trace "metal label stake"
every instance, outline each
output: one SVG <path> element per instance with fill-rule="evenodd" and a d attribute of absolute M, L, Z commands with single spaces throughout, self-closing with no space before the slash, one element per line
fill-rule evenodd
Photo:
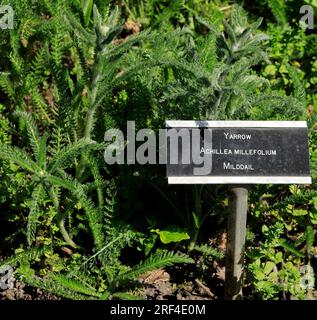
<path fill-rule="evenodd" d="M 231 207 L 230 214 L 228 218 L 228 228 L 227 232 L 228 236 L 226 259 L 225 288 L 225 299 L 230 300 L 238 300 L 243 298 L 242 290 L 244 259 L 244 253 L 246 233 L 248 198 L 248 189 L 244 187 L 237 187 L 239 186 L 230 188 L 229 202 Z"/>
<path fill-rule="evenodd" d="M 312 184 L 312 179 L 310 173 L 308 135 L 307 123 L 303 121 L 193 121 L 174 120 L 166 121 L 167 133 L 166 131 L 167 175 L 169 184 L 213 184 L 230 185 L 230 200 L 231 212 L 228 218 L 228 239 L 226 261 L 225 288 L 225 299 L 231 300 L 242 299 L 243 275 L 248 199 L 248 191 L 246 186 L 262 184 Z"/>

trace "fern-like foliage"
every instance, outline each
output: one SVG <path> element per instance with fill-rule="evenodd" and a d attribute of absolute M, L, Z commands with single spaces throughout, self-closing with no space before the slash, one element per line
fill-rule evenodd
<path fill-rule="evenodd" d="M 138 298 L 124 286 L 140 273 L 177 263 L 192 262 L 184 255 L 169 253 L 157 254 L 133 269 L 121 263 L 119 259 L 123 249 L 133 245 L 141 234 L 117 219 L 117 181 L 113 178 L 106 179 L 109 175 L 103 167 L 101 135 L 109 124 L 114 125 L 110 104 L 114 89 L 125 84 L 136 75 L 162 65 L 185 66 L 170 56 L 170 49 L 164 50 L 167 39 L 149 56 L 143 54 L 140 49 L 142 43 L 147 41 L 156 46 L 162 35 L 147 30 L 121 40 L 123 26 L 118 8 L 101 12 L 89 1 L 83 1 L 83 8 L 75 1 L 67 2 L 46 0 L 34 7 L 35 18 L 29 23 L 21 19 L 21 29 L 10 34 L 11 55 L 6 58 L 11 72 L 1 73 L 0 88 L 8 99 L 8 108 L 12 108 L 19 121 L 21 136 L 20 146 L 1 145 L 0 158 L 15 164 L 27 173 L 30 184 L 30 198 L 27 202 L 29 209 L 25 236 L 30 250 L 14 256 L 5 262 L 17 267 L 16 271 L 25 283 L 69 299 L 81 299 Z M 81 252 L 81 263 L 67 272 L 57 273 L 51 272 L 45 277 L 35 276 L 31 265 L 37 260 L 54 253 L 56 242 L 49 252 L 37 250 L 38 229 L 52 223 L 53 218 L 63 239 L 59 244 L 70 246 Z M 91 240 L 88 244 L 77 243 L 76 236 L 81 232 L 85 232 Z M 30 50 L 29 55 L 31 62 L 26 59 L 23 50 Z M 41 46 L 35 46 L 34 39 L 40 40 Z M 42 18 L 43 11 L 50 17 L 46 20 Z M 174 36 L 182 36 L 184 31 L 177 31 Z M 17 12 L 17 21 L 23 16 L 22 12 Z"/>
<path fill-rule="evenodd" d="M 27 284 L 34 287 L 42 289 L 55 295 L 69 299 L 76 300 L 91 300 L 95 296 L 87 295 L 89 289 L 85 288 L 83 285 L 76 282 L 59 278 L 58 281 L 48 278 L 42 278 L 34 276 L 22 275 L 22 281 Z M 95 293 L 92 289 L 89 293 Z M 86 294 L 82 294 L 83 290 Z"/>
<path fill-rule="evenodd" d="M 224 31 L 218 33 L 214 30 L 201 41 L 195 41 L 186 54 L 187 66 L 174 71 L 176 80 L 170 82 L 161 102 L 170 102 L 171 108 L 159 110 L 161 116 L 167 118 L 216 119 L 237 119 L 254 117 L 253 109 L 260 108 L 264 110 L 268 109 L 277 114 L 285 114 L 285 112 L 278 112 L 280 108 L 288 108 L 286 116 L 299 117 L 304 113 L 302 96 L 297 89 L 292 96 L 284 96 L 270 89 L 268 80 L 259 76 L 254 72 L 254 68 L 268 61 L 266 46 L 268 36 L 259 32 L 259 27 L 262 21 L 261 19 L 253 23 L 249 23 L 246 14 L 240 6 L 234 6 L 229 21 L 223 20 Z"/>
<path fill-rule="evenodd" d="M 44 190 L 43 189 L 43 185 L 39 184 L 34 188 L 34 189 L 32 193 L 32 197 L 29 215 L 28 214 L 27 235 L 27 241 L 30 246 L 34 241 L 36 236 L 36 234 L 37 222 L 39 218 L 40 214 L 40 208 L 41 202 L 44 197 L 43 194 Z"/>
<path fill-rule="evenodd" d="M 139 295 L 133 293 L 133 289 L 136 283 L 135 280 L 141 275 L 145 274 L 150 271 L 180 263 L 193 263 L 193 260 L 184 254 L 171 252 L 159 252 L 151 256 L 143 262 L 131 268 L 126 267 L 126 271 L 119 274 L 107 284 L 107 289 L 98 289 L 95 279 L 79 272 L 72 272 L 68 275 L 57 273 L 50 273 L 46 276 L 42 278 L 33 275 L 30 268 L 26 267 L 25 263 L 33 261 L 41 257 L 46 252 L 50 252 L 49 248 L 44 247 L 43 249 L 31 250 L 19 254 L 12 258 L 0 263 L 0 265 L 8 265 L 15 266 L 20 263 L 25 266 L 16 270 L 22 281 L 31 286 L 39 288 L 61 297 L 77 300 L 83 300 L 98 299 L 102 300 L 114 298 L 134 300 L 141 299 Z"/>
<path fill-rule="evenodd" d="M 281 26 L 285 26 L 287 24 L 286 7 L 285 1 L 281 0 L 267 0 L 268 5 L 272 12 L 276 20 Z"/>
<path fill-rule="evenodd" d="M 199 252 L 203 254 L 202 255 L 207 257 L 209 256 L 215 258 L 220 259 L 224 258 L 224 253 L 214 248 L 209 245 L 205 244 L 201 245 L 196 245 L 193 249 Z"/>
<path fill-rule="evenodd" d="M 32 195 L 32 199 L 28 221 L 27 234 L 28 243 L 31 245 L 35 237 L 36 222 L 38 218 L 41 204 L 44 198 L 43 194 L 46 192 L 51 198 L 57 212 L 58 225 L 66 242 L 73 246 L 75 245 L 69 237 L 64 225 L 64 217 L 60 210 L 58 197 L 54 186 L 68 186 L 77 196 L 80 200 L 84 198 L 84 193 L 80 187 L 64 179 L 64 177 L 60 177 L 61 171 L 73 163 L 75 156 L 79 154 L 81 150 L 86 149 L 94 145 L 94 142 L 84 139 L 78 141 L 63 148 L 49 161 L 46 155 L 46 137 L 40 137 L 37 128 L 31 115 L 21 112 L 17 114 L 25 121 L 34 159 L 23 150 L 16 147 L 5 145 L 1 148 L 0 158 L 10 161 L 19 165 L 23 169 L 30 173 L 33 181 L 34 189 Z M 86 201 L 88 208 L 90 202 Z M 56 184 L 49 184 L 51 181 Z"/>
<path fill-rule="evenodd" d="M 144 31 L 126 37 L 119 9 L 110 10 L 108 5 L 101 10 L 89 0 L 55 1 L 51 0 L 33 1 L 31 7 L 28 0 L 11 0 L 16 9 L 17 29 L 4 33 L 5 40 L 0 43 L 3 54 L 0 70 L 0 90 L 6 101 L 6 112 L 20 118 L 17 127 L 19 137 L 12 146 L 7 143 L 0 146 L 0 159 L 16 165 L 27 174 L 29 185 L 28 213 L 25 231 L 28 249 L 2 262 L 14 266 L 24 282 L 69 299 L 126 299 L 139 298 L 132 292 L 136 279 L 146 272 L 180 263 L 193 263 L 192 259 L 183 254 L 159 251 L 135 266 L 128 266 L 121 262 L 123 249 L 133 246 L 142 235 L 118 217 L 118 179 L 105 165 L 101 156 L 103 132 L 110 126 L 120 126 L 126 115 L 140 119 L 141 124 L 158 123 L 166 118 L 213 119 L 249 118 L 258 117 L 257 110 L 262 109 L 269 118 L 275 112 L 296 118 L 301 115 L 305 107 L 305 92 L 295 69 L 287 65 L 295 93 L 286 97 L 270 89 L 267 80 L 258 76 L 254 68 L 267 61 L 265 46 L 268 37 L 258 31 L 261 21 L 250 23 L 241 7 L 235 7 L 229 20 L 223 20 L 223 28 L 217 28 L 204 19 L 196 17 L 210 32 L 205 36 L 194 39 L 192 31 L 185 28 L 172 31 L 163 28 L 160 32 Z M 32 265 L 41 258 L 56 256 L 65 245 L 77 253 L 65 248 L 70 256 L 61 272 L 51 271 L 43 278 L 33 274 Z M 146 14 L 160 12 L 157 24 L 170 19 L 187 5 L 184 0 L 174 1 L 162 11 L 157 1 L 143 1 Z M 41 226 L 50 236 L 50 248 L 37 248 Z M 283 13 L 278 5 L 281 1 L 269 1 L 277 18 L 283 23 Z M 218 253 L 202 246 L 195 249 L 206 255 L 218 257 Z M 145 109 L 131 110 L 129 98 L 141 103 Z M 307 246 L 311 246 L 312 233 L 307 229 Z M 121 98 L 125 102 L 123 113 L 118 106 Z M 125 90 L 131 90 L 131 96 L 125 97 Z M 147 113 L 154 117 L 148 122 Z M 84 233 L 84 242 L 79 236 Z"/>
<path fill-rule="evenodd" d="M 165 267 L 170 266 L 177 263 L 193 263 L 193 260 L 187 256 L 179 253 L 175 253 L 170 251 L 166 251 L 161 253 L 160 252 L 153 254 L 147 259 L 139 264 L 128 271 L 119 275 L 115 280 L 120 282 L 123 281 L 134 280 L 141 275 L 145 274 L 150 271 L 151 271 Z"/>
<path fill-rule="evenodd" d="M 15 267 L 19 264 L 27 262 L 32 262 L 37 260 L 42 257 L 47 253 L 50 252 L 50 248 L 47 246 L 39 246 L 41 247 L 37 247 L 31 248 L 16 254 L 2 261 L 0 261 L 0 266 L 6 265 L 10 265 L 11 267 Z"/>
<path fill-rule="evenodd" d="M 68 278 L 64 276 L 57 274 L 59 275 L 54 275 L 52 280 L 54 280 L 54 282 L 58 284 L 62 287 L 71 291 L 74 292 L 80 293 L 85 295 L 99 298 L 102 294 L 98 293 L 96 289 L 90 286 L 86 286 L 81 282 L 79 280 Z"/>

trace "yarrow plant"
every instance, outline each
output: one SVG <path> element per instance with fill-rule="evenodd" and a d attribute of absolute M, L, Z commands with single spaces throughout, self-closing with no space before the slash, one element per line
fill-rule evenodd
<path fill-rule="evenodd" d="M 3 0 L 2 5 L 11 5 L 14 11 L 13 29 L 0 30 L 0 182 L 0 227 L 1 265 L 11 266 L 16 280 L 68 299 L 133 299 L 145 297 L 140 287 L 148 275 L 174 273 L 198 280 L 192 285 L 204 290 L 215 278 L 206 269 L 214 270 L 223 257 L 223 242 L 218 246 L 215 234 L 221 229 L 228 207 L 223 186 L 187 186 L 176 188 L 167 185 L 165 168 L 154 163 L 165 163 L 166 120 L 210 120 L 249 119 L 291 120 L 306 119 L 309 112 L 312 162 L 316 163 L 313 75 L 308 95 L 305 87 L 307 78 L 298 69 L 311 58 L 304 56 L 293 56 L 307 44 L 311 57 L 315 54 L 313 37 L 300 42 L 305 33 L 304 28 L 287 47 L 287 62 L 284 58 L 286 38 L 293 36 L 287 27 L 288 14 L 281 1 L 255 1 L 256 5 L 275 22 L 270 32 L 275 39 L 270 40 L 261 19 L 251 22 L 242 8 L 225 1 L 219 6 L 216 2 L 152 1 L 103 1 Z M 271 272 L 263 276 L 260 269 L 271 259 L 278 271 L 278 284 L 291 276 L 300 281 L 300 266 L 308 263 L 315 254 L 316 197 L 315 184 L 310 188 L 255 187 L 254 191 L 264 195 L 260 202 L 251 196 L 251 225 L 254 232 L 247 245 L 259 249 L 261 255 L 249 255 L 250 267 L 247 280 L 255 296 L 277 298 L 281 292 L 281 286 L 265 287 L 262 282 Z M 257 229 L 264 223 L 275 225 L 276 220 L 283 223 L 284 231 L 278 235 L 280 242 Z M 176 142 L 182 134 L 186 143 L 189 132 L 170 132 L 169 139 Z M 284 286 L 285 296 L 298 293 L 290 286 Z M 162 129 L 162 145 L 155 140 Z M 181 269 L 173 269 L 173 264 L 182 264 Z M 197 134 L 197 149 L 201 141 Z M 196 162 L 204 164 L 203 157 Z M 127 158 L 121 161 L 126 150 Z M 151 28 L 144 28 L 152 21 Z M 289 243 L 296 243 L 295 250 Z"/>

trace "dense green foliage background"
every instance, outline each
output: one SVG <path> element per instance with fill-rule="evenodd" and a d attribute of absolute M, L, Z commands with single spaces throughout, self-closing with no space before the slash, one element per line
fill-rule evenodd
<path fill-rule="evenodd" d="M 216 240 L 225 228 L 228 209 L 227 188 L 222 186 L 167 186 L 164 165 L 135 165 L 107 166 L 103 159 L 104 133 L 108 128 L 119 128 L 125 131 L 127 120 L 136 120 L 136 128 L 161 129 L 167 119 L 193 119 L 308 120 L 313 184 L 309 186 L 251 186 L 250 193 L 245 284 L 245 298 L 250 299 L 308 299 L 313 296 L 316 282 L 303 273 L 302 266 L 310 266 L 317 272 L 316 256 L 317 192 L 316 178 L 317 150 L 317 33 L 300 22 L 300 6 L 310 4 L 317 10 L 317 1 L 273 0 L 240 1 L 178 0 L 92 1 L 13 0 L 0 2 L 13 6 L 15 13 L 13 30 L 0 30 L 0 253 L 1 265 L 9 264 L 15 268 L 15 275 L 20 281 L 66 298 L 85 299 L 137 298 L 143 296 L 138 278 L 149 271 L 168 266 L 172 275 L 175 263 L 184 264 L 184 278 L 195 278 L 213 288 L 216 266 L 223 262 L 224 249 Z M 223 294 L 221 285 L 215 296 L 221 300 Z"/>

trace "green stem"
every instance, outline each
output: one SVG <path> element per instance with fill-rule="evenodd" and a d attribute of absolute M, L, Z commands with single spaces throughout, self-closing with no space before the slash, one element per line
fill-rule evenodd
<path fill-rule="evenodd" d="M 59 229 L 61 233 L 63 238 L 67 244 L 74 248 L 77 248 L 77 246 L 70 237 L 66 229 L 65 228 L 65 224 L 64 215 L 60 214 L 60 218 L 57 219 L 57 224 Z"/>
<path fill-rule="evenodd" d="M 193 250 L 196 244 L 199 232 L 199 230 L 198 228 L 192 237 L 191 236 L 191 241 L 190 241 L 188 246 L 188 250 L 191 251 Z"/>
<path fill-rule="evenodd" d="M 227 58 L 225 62 L 228 66 L 227 69 L 225 69 L 221 76 L 219 81 L 220 85 L 221 88 L 223 84 L 224 84 L 228 75 L 229 71 L 231 67 L 231 64 L 233 60 L 233 55 L 230 51 L 230 54 L 228 58 Z M 221 103 L 223 97 L 224 91 L 221 89 L 219 92 L 219 94 L 214 108 L 215 110 L 214 116 L 214 120 L 216 120 L 218 119 L 219 111 L 219 107 Z M 211 114 L 209 111 L 207 117 L 210 118 Z"/>
<path fill-rule="evenodd" d="M 203 186 L 193 186 L 193 195 L 194 201 L 195 211 L 200 220 L 199 225 L 200 226 L 194 228 L 190 243 L 189 242 L 188 249 L 189 251 L 193 250 L 196 244 L 200 230 L 200 228 L 205 218 L 206 217 L 202 217 L 201 197 Z"/>
<path fill-rule="evenodd" d="M 72 270 L 69 274 L 70 275 L 76 274 L 76 272 L 80 270 L 80 268 L 87 264 L 90 261 L 96 257 L 112 245 L 123 237 L 123 235 L 120 235 L 108 243 L 102 248 L 97 252 L 84 261 L 83 263 L 76 268 Z"/>
<path fill-rule="evenodd" d="M 87 112 L 85 121 L 84 134 L 84 138 L 90 139 L 91 137 L 91 130 L 92 126 L 91 124 L 93 123 L 96 110 L 96 106 L 95 106 L 98 89 L 98 83 L 100 79 L 99 67 L 100 57 L 100 49 L 95 55 L 94 67 L 93 68 L 91 84 L 90 84 L 88 109 Z M 76 173 L 75 175 L 78 180 L 82 176 L 84 169 L 85 171 L 86 162 L 84 158 L 85 157 L 81 157 L 78 167 L 76 169 Z"/>
<path fill-rule="evenodd" d="M 57 213 L 56 217 L 57 223 L 57 225 L 60 231 L 63 238 L 68 245 L 74 248 L 78 247 L 77 246 L 73 241 L 69 235 L 65 227 L 65 218 L 64 214 L 60 211 L 59 205 L 59 201 L 57 196 L 53 188 L 54 187 L 50 187 L 49 192 L 53 202 L 55 209 Z"/>

